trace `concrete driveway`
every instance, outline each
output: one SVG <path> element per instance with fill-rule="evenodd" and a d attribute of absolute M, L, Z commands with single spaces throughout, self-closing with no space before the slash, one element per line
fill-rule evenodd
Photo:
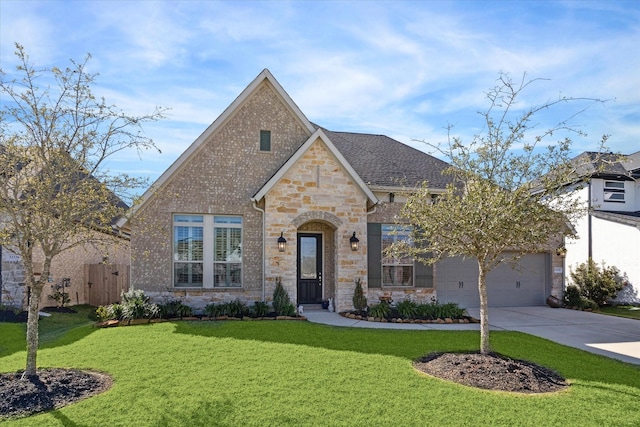
<path fill-rule="evenodd" d="M 640 321 L 593 313 L 564 309 L 556 309 L 544 306 L 529 307 L 489 308 L 489 323 L 492 330 L 507 330 L 523 332 L 576 348 L 618 359 L 629 363 L 640 364 Z M 479 317 L 479 308 L 468 309 L 470 316 Z"/>
<path fill-rule="evenodd" d="M 489 311 L 490 330 L 506 330 L 522 332 L 548 339 L 555 342 L 605 356 L 640 365 L 640 321 L 586 312 L 564 309 L 555 309 L 545 306 L 533 307 L 492 307 Z M 308 310 L 303 313 L 309 321 L 337 326 L 395 329 L 429 330 L 434 329 L 457 330 L 479 330 L 479 324 L 452 324 L 448 325 L 430 324 L 402 324 L 371 322 L 348 319 L 326 310 Z M 479 318 L 479 308 L 466 309 L 472 317 Z"/>

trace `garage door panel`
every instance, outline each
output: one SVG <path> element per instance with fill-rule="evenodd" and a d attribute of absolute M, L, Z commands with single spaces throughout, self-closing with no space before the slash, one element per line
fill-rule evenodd
<path fill-rule="evenodd" d="M 515 268 L 508 264 L 501 264 L 487 274 L 487 283 L 489 306 L 513 306 L 544 305 L 547 286 L 548 269 L 547 254 L 526 254 Z M 437 265 L 435 274 L 437 298 L 441 302 L 455 302 L 464 307 L 479 307 L 479 296 L 477 288 L 478 269 L 476 261 L 471 259 L 463 260 L 460 256 L 441 260 Z"/>

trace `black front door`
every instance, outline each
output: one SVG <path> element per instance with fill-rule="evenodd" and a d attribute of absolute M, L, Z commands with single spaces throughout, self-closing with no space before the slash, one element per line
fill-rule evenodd
<path fill-rule="evenodd" d="M 297 237 L 298 256 L 297 257 L 297 284 L 298 304 L 316 304 L 322 302 L 322 234 L 300 233 Z"/>

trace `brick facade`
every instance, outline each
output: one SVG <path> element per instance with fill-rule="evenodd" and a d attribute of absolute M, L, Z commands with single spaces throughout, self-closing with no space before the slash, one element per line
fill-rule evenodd
<path fill-rule="evenodd" d="M 210 302 L 230 301 L 238 298 L 250 302 L 263 299 L 263 214 L 251 203 L 251 198 L 302 144 L 311 135 L 300 124 L 268 81 L 264 81 L 193 154 L 188 158 L 162 187 L 141 207 L 132 223 L 132 287 L 142 289 L 159 301 L 178 297 L 198 309 Z M 243 219 L 243 288 L 211 289 L 178 289 L 173 287 L 172 236 L 173 214 L 241 215 Z M 271 130 L 271 151 L 260 152 L 260 130 Z"/>

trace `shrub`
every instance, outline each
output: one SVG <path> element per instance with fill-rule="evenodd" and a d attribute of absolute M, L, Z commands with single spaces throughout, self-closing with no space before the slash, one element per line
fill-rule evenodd
<path fill-rule="evenodd" d="M 565 290 L 564 297 L 564 302 L 566 306 L 571 307 L 582 308 L 582 298 L 580 294 L 580 288 L 575 285 L 568 285 Z"/>
<path fill-rule="evenodd" d="M 160 317 L 167 319 L 168 318 L 179 318 L 188 317 L 193 315 L 193 310 L 190 306 L 186 305 L 180 300 L 173 300 L 164 304 L 158 305 L 159 309 Z"/>
<path fill-rule="evenodd" d="M 420 304 L 416 307 L 417 315 L 421 317 L 426 319 L 433 320 L 438 318 L 438 314 L 440 310 L 438 305 L 435 301 L 430 303 Z"/>
<path fill-rule="evenodd" d="M 226 307 L 227 315 L 232 317 L 241 318 L 249 313 L 248 307 L 242 302 L 238 299 L 231 302 L 226 303 Z"/>
<path fill-rule="evenodd" d="M 220 305 L 216 305 L 215 303 L 208 303 L 204 308 L 204 313 L 208 316 L 214 318 L 221 315 Z"/>
<path fill-rule="evenodd" d="M 68 288 L 70 285 L 70 278 L 64 278 L 61 284 L 57 284 L 51 285 L 52 290 L 52 294 L 48 295 L 49 298 L 54 300 L 58 307 L 63 307 L 71 301 L 70 296 L 69 298 L 69 293 L 65 292 L 65 288 Z"/>
<path fill-rule="evenodd" d="M 353 304 L 355 309 L 359 311 L 364 311 L 367 307 L 367 299 L 363 291 L 360 277 L 354 281 L 356 285 L 353 298 Z"/>
<path fill-rule="evenodd" d="M 99 306 L 96 310 L 96 316 L 99 321 L 103 322 L 112 319 L 112 312 L 107 308 L 109 307 Z"/>
<path fill-rule="evenodd" d="M 122 320 L 123 318 L 123 308 L 121 304 L 112 304 L 108 306 L 107 307 L 109 318 L 110 319 Z"/>
<path fill-rule="evenodd" d="M 391 312 L 390 305 L 386 302 L 383 301 L 368 308 L 369 316 L 377 318 L 384 318 L 388 317 Z"/>
<path fill-rule="evenodd" d="M 137 319 L 150 319 L 159 315 L 159 309 L 157 305 L 150 302 L 150 297 L 146 296 L 142 290 L 131 290 L 121 295 L 122 319 L 128 320 Z"/>
<path fill-rule="evenodd" d="M 418 313 L 418 305 L 414 302 L 406 298 L 404 301 L 397 303 L 395 308 L 399 316 L 404 319 L 411 319 L 415 318 Z"/>
<path fill-rule="evenodd" d="M 581 296 L 596 303 L 599 307 L 605 305 L 608 300 L 614 298 L 618 292 L 622 289 L 626 281 L 624 276 L 617 267 L 613 266 L 607 267 L 603 261 L 602 268 L 596 264 L 593 259 L 589 259 L 588 261 L 577 266 L 575 271 L 571 270 L 570 275 L 573 282 L 579 288 Z"/>
<path fill-rule="evenodd" d="M 250 312 L 252 316 L 257 317 L 264 317 L 268 315 L 269 311 L 269 306 L 266 302 L 262 301 L 255 301 L 254 305 L 250 308 Z"/>
<path fill-rule="evenodd" d="M 461 308 L 455 303 L 446 303 L 439 306 L 440 310 L 439 317 L 442 318 L 460 318 L 464 316 L 465 309 Z"/>
<path fill-rule="evenodd" d="M 291 302 L 289 296 L 287 292 L 284 288 L 281 281 L 280 276 L 276 280 L 276 286 L 273 293 L 273 300 L 272 304 L 276 315 L 295 315 L 295 306 Z"/>

